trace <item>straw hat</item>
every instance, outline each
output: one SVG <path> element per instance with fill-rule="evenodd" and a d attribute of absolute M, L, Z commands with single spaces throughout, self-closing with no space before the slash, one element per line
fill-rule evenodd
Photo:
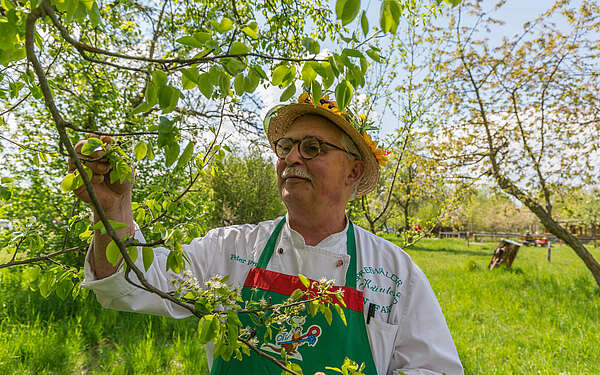
<path fill-rule="evenodd" d="M 357 147 L 365 164 L 365 173 L 360 182 L 356 193 L 356 197 L 366 194 L 376 187 L 380 173 L 379 166 L 385 164 L 389 152 L 377 147 L 377 142 L 372 141 L 370 136 L 360 128 L 365 119 L 353 115 L 350 111 L 345 112 L 339 111 L 335 101 L 329 101 L 327 97 L 322 97 L 318 105 L 314 105 L 308 93 L 303 93 L 296 103 L 279 105 L 271 109 L 266 116 L 264 122 L 265 131 L 271 147 L 275 151 L 274 142 L 283 137 L 289 128 L 299 116 L 310 114 L 318 115 L 329 120 L 349 136 Z"/>

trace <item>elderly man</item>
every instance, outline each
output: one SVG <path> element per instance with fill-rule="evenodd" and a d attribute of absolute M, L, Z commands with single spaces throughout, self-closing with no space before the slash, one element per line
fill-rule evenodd
<path fill-rule="evenodd" d="M 259 347 L 277 357 L 284 348 L 290 359 L 300 364 L 306 374 L 322 371 L 325 365 L 340 365 L 346 356 L 365 365 L 365 374 L 463 374 L 462 367 L 438 302 L 424 274 L 400 248 L 353 224 L 346 217 L 345 208 L 348 201 L 373 189 L 377 182 L 382 154 L 366 134 L 360 131 L 361 120 L 339 111 L 333 102 L 323 99 L 316 105 L 303 93 L 298 103 L 279 106 L 271 111 L 265 121 L 266 135 L 277 157 L 277 182 L 281 197 L 287 208 L 287 216 L 254 225 L 243 225 L 213 229 L 204 237 L 193 240 L 184 250 L 191 261 L 186 268 L 202 282 L 217 274 L 230 276 L 229 283 L 242 289 L 242 298 L 265 298 L 280 302 L 299 285 L 298 273 L 317 281 L 325 277 L 344 289 L 346 327 L 335 320 L 330 327 L 320 314 L 292 324 L 270 341 L 259 343 Z M 165 315 L 180 318 L 190 315 L 187 311 L 133 286 L 124 279 L 122 272 L 106 261 L 105 250 L 109 238 L 95 232 L 94 244 L 86 259 L 84 286 L 93 290 L 101 304 L 108 308 Z M 133 233 L 130 186 L 116 190 L 97 177 L 96 189 L 110 219 L 127 222 L 122 234 Z M 263 358 L 253 355 L 241 361 L 212 361 L 211 348 L 207 349 L 212 374 L 280 374 L 281 370 Z M 169 290 L 175 274 L 165 271 L 168 249 L 156 248 L 154 263 L 146 273 L 147 279 L 158 288 Z M 76 192 L 85 201 L 86 193 L 81 190 Z"/>

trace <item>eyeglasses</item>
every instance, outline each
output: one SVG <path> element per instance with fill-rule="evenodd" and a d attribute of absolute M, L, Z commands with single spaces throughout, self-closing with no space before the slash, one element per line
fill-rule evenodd
<path fill-rule="evenodd" d="M 321 146 L 325 145 L 352 155 L 357 158 L 361 158 L 359 156 L 340 147 L 312 136 L 306 136 L 300 140 L 291 138 L 282 138 L 275 141 L 275 153 L 280 159 L 284 159 L 292 150 L 297 143 L 299 143 L 299 151 L 301 158 L 309 160 L 314 158 L 321 154 L 323 147 Z"/>

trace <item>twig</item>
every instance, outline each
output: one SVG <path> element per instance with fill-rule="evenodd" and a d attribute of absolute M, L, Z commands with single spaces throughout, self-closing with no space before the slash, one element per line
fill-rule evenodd
<path fill-rule="evenodd" d="M 2 139 L 19 147 L 23 149 L 24 149 L 41 153 L 48 154 L 55 153 L 52 151 L 48 151 L 35 148 L 23 145 L 1 135 L 0 134 L 0 139 Z"/>
<path fill-rule="evenodd" d="M 257 348 L 248 341 L 248 340 L 238 337 L 237 339 L 243 343 L 260 356 L 262 356 L 270 360 L 283 370 L 291 374 L 295 375 L 299 375 L 298 373 L 286 367 L 281 361 Z"/>
<path fill-rule="evenodd" d="M 31 63 L 38 78 L 45 102 L 51 114 L 54 121 L 60 137 L 60 141 L 66 148 L 72 160 L 80 174 L 89 196 L 92 205 L 103 224 L 108 235 L 114 240 L 120 251 L 125 262 L 129 269 L 133 270 L 137 277 L 147 290 L 169 301 L 186 309 L 197 316 L 198 312 L 195 308 L 184 303 L 151 285 L 145 278 L 143 274 L 134 264 L 128 254 L 127 249 L 110 223 L 104 212 L 89 178 L 66 132 L 66 123 L 57 108 L 52 95 L 50 87 L 43 69 L 35 53 L 34 42 L 35 25 L 38 19 L 44 15 L 42 9 L 49 9 L 52 11 L 48 0 L 43 0 L 41 5 L 37 8 L 33 9 L 28 15 L 26 21 L 26 46 L 27 58 Z"/>
<path fill-rule="evenodd" d="M 87 248 L 87 246 L 80 246 L 58 251 L 50 254 L 34 258 L 31 258 L 17 261 L 13 261 L 6 263 L 0 265 L 0 269 L 18 265 L 36 263 L 49 260 L 54 257 L 71 252 L 82 250 Z"/>
<path fill-rule="evenodd" d="M 30 92 L 26 95 L 16 103 L 8 109 L 0 113 L 0 116 L 2 116 L 9 112 L 10 112 L 13 110 L 26 100 L 31 94 L 31 92 Z"/>
<path fill-rule="evenodd" d="M 118 53 L 101 49 L 87 45 L 76 40 L 72 37 L 60 21 L 49 3 L 43 2 L 41 5 L 46 13 L 50 18 L 55 27 L 58 29 L 61 35 L 68 43 L 72 45 L 81 53 L 84 51 L 119 58 L 138 61 L 162 64 L 184 64 L 188 65 L 217 60 L 230 57 L 257 57 L 272 60 L 297 62 L 308 61 L 326 61 L 325 59 L 303 58 L 290 58 L 286 57 L 270 56 L 258 53 L 251 52 L 242 54 L 229 54 L 217 55 L 210 57 L 204 57 L 189 59 L 182 58 L 164 59 L 159 59 L 141 56 L 135 56 Z"/>

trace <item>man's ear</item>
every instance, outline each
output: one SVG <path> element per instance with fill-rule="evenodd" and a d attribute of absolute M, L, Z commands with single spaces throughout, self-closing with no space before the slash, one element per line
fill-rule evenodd
<path fill-rule="evenodd" d="M 365 165 L 363 161 L 361 160 L 354 160 L 350 171 L 347 176 L 346 180 L 347 186 L 351 186 L 358 182 L 363 176 L 365 172 Z"/>

